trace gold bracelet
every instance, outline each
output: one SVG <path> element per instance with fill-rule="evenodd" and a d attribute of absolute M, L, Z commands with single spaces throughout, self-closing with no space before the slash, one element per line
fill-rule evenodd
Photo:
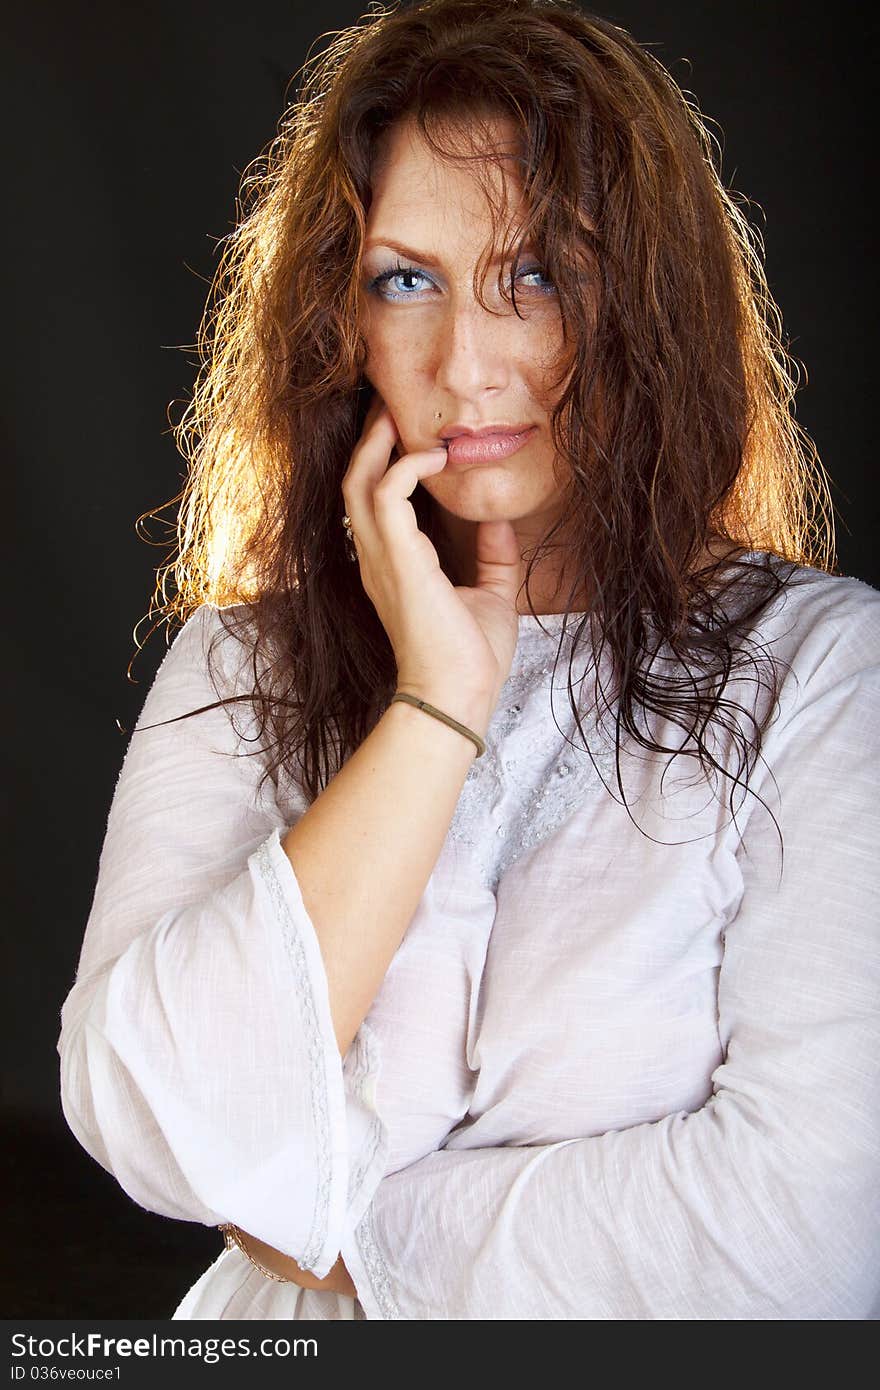
<path fill-rule="evenodd" d="M 397 701 L 405 701 L 430 714 L 467 737 L 474 742 L 477 748 L 477 757 L 482 756 L 486 750 L 486 745 L 482 738 L 467 727 L 425 701 L 405 692 L 396 692 L 390 703 Z"/>
<path fill-rule="evenodd" d="M 237 1247 L 257 1270 L 267 1278 L 279 1282 L 295 1283 L 296 1282 L 269 1270 L 256 1261 L 247 1249 L 242 1239 L 240 1229 L 233 1223 L 224 1223 L 217 1228 L 223 1233 L 226 1250 Z"/>

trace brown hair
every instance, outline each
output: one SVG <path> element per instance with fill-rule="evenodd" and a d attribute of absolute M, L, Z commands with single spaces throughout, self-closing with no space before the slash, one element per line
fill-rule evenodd
<path fill-rule="evenodd" d="M 573 527 L 574 592 L 596 595 L 586 625 L 596 654 L 607 645 L 614 661 L 618 724 L 652 751 L 685 752 L 737 782 L 770 719 L 753 720 L 754 738 L 730 725 L 742 755 L 735 775 L 716 763 L 705 737 L 709 719 L 722 720 L 724 685 L 749 646 L 749 630 L 783 584 L 777 559 L 831 571 L 834 561 L 833 516 L 827 479 L 812 442 L 793 416 L 798 369 L 781 344 L 781 320 L 762 269 L 762 242 L 722 183 L 704 120 L 660 62 L 620 27 L 565 0 L 430 0 L 388 8 L 377 5 L 300 69 L 301 85 L 267 151 L 243 175 L 238 223 L 227 239 L 198 337 L 202 368 L 175 437 L 190 466 L 179 508 L 175 552 L 159 570 L 149 616 L 183 621 L 203 602 L 223 607 L 223 625 L 241 631 L 253 655 L 251 699 L 259 715 L 269 776 L 284 762 L 312 801 L 373 726 L 395 690 L 394 651 L 346 553 L 341 485 L 369 398 L 358 299 L 364 231 L 378 141 L 393 123 L 413 118 L 441 158 L 460 157 L 436 136 L 486 112 L 512 117 L 521 138 L 522 183 L 530 236 L 557 291 L 574 370 L 552 416 L 555 444 L 570 473 L 566 527 Z M 637 727 L 638 709 L 659 711 L 695 735 L 694 749 L 659 745 Z M 695 563 L 715 536 L 766 561 Z M 660 642 L 679 664 L 677 678 L 646 672 L 643 657 Z M 418 486 L 412 499 L 420 525 L 441 548 L 430 497 Z"/>

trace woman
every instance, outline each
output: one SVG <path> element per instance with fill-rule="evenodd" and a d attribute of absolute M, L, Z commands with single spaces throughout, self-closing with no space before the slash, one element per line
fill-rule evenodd
<path fill-rule="evenodd" d="M 226 251 L 203 374 L 179 436 L 191 455 L 176 558 L 160 574 L 161 611 L 184 619 L 145 702 L 116 787 L 76 981 L 64 1005 L 59 1043 L 63 1110 L 78 1140 L 144 1208 L 223 1229 L 226 1247 L 180 1303 L 175 1318 L 867 1318 L 880 1312 L 876 759 L 880 737 L 880 597 L 868 584 L 835 573 L 826 475 L 790 411 L 793 388 L 758 254 L 714 168 L 706 129 L 664 69 L 621 28 L 557 0 L 432 0 L 375 14 L 340 34 L 310 70 Z"/>

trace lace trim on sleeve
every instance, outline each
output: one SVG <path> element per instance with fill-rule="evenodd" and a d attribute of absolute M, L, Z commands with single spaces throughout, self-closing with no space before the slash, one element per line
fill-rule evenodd
<path fill-rule="evenodd" d="M 255 852 L 255 863 L 272 902 L 280 926 L 284 943 L 293 964 L 299 1007 L 306 1035 L 310 1082 L 309 1090 L 317 1149 L 317 1168 L 316 1201 L 311 1232 L 300 1263 L 302 1268 L 310 1271 L 319 1259 L 326 1239 L 330 1198 L 331 1170 L 330 1127 L 322 1057 L 323 1046 L 306 956 L 298 927 L 291 913 L 270 858 L 267 840 Z"/>
<path fill-rule="evenodd" d="M 376 1301 L 385 1320 L 402 1320 L 402 1313 L 393 1296 L 389 1275 L 377 1243 L 374 1232 L 372 1207 L 368 1207 L 356 1229 L 355 1236 Z"/>

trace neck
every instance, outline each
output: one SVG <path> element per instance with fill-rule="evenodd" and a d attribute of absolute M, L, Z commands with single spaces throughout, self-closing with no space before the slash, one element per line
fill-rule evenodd
<path fill-rule="evenodd" d="M 563 561 L 564 553 L 561 546 L 537 561 L 533 567 L 529 582 L 530 607 L 523 585 L 517 598 L 517 612 L 522 614 L 534 613 L 544 615 L 566 611 L 568 595 L 574 576 L 566 572 Z M 473 587 L 476 579 L 475 550 L 476 522 L 462 519 L 438 507 L 437 512 L 438 529 L 437 546 L 443 568 L 452 583 L 458 586 Z M 544 529 L 513 522 L 523 560 L 527 560 L 540 540 Z M 574 611 L 586 611 L 590 605 L 584 595 L 580 593 L 568 606 Z M 558 536 L 553 541 L 558 545 Z"/>
<path fill-rule="evenodd" d="M 575 578 L 570 565 L 566 572 L 564 545 L 558 533 L 553 542 L 554 549 L 542 556 L 533 567 L 529 583 L 530 608 L 523 585 L 517 597 L 516 609 L 519 614 L 534 612 L 539 616 L 568 611 L 587 612 L 591 606 L 589 595 L 581 588 L 568 603 L 568 594 Z M 445 573 L 455 585 L 473 587 L 475 583 L 475 563 L 474 554 L 477 523 L 457 517 L 434 502 L 431 532 Z M 731 554 L 747 548 L 713 534 L 707 539 L 694 568 L 702 568 L 727 559 Z M 522 522 L 513 522 L 523 559 L 527 560 L 545 532 L 545 518 L 540 518 L 530 526 Z"/>

